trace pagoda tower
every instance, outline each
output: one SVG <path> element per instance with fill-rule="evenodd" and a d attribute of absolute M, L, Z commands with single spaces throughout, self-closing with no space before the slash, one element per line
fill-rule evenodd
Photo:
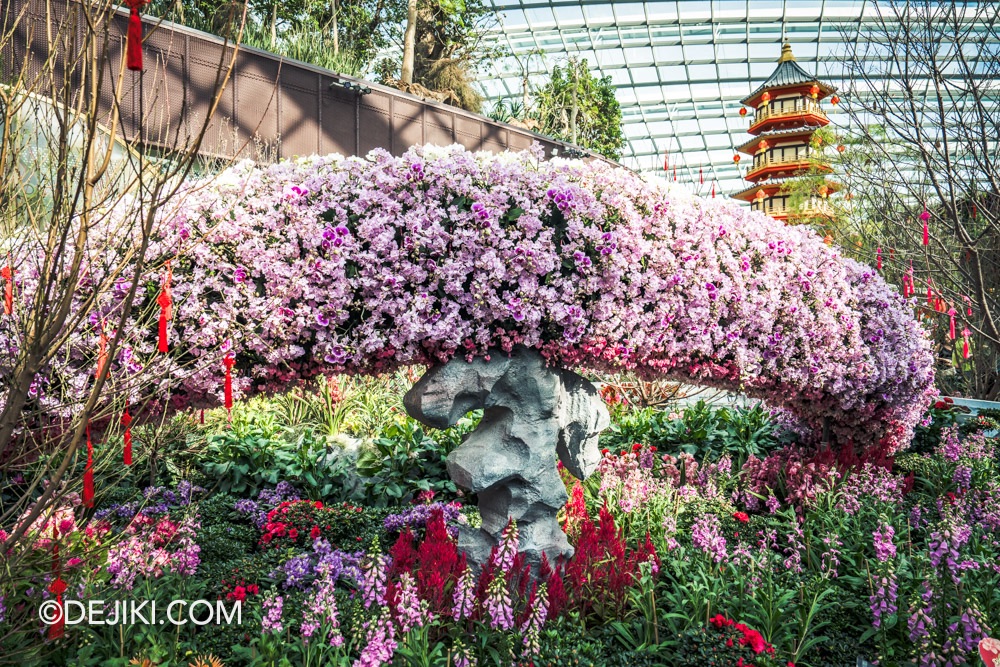
<path fill-rule="evenodd" d="M 804 174 L 817 165 L 820 170 L 830 171 L 829 165 L 816 159 L 822 157 L 823 151 L 815 132 L 830 122 L 820 105 L 821 100 L 832 94 L 831 102 L 837 105 L 836 89 L 806 72 L 795 60 L 790 44 L 784 43 L 776 69 L 764 84 L 741 102 L 744 106 L 740 111 L 741 116 L 747 115 L 747 105 L 754 110 L 748 131 L 753 138 L 738 147 L 736 151 L 751 157 L 753 161 L 744 177 L 751 185 L 732 196 L 751 203 L 751 209 L 784 221 L 794 214 L 796 218 L 822 217 L 829 209 L 825 197 L 836 189 L 836 183 L 824 182 L 813 195 L 796 210 L 791 208 L 789 195 L 780 192 L 788 179 Z M 734 158 L 737 163 L 741 160 L 738 153 Z"/>

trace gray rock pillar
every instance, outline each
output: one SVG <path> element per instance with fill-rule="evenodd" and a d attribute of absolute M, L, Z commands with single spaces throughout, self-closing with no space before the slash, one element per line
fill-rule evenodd
<path fill-rule="evenodd" d="M 518 345 L 508 357 L 503 351 L 491 351 L 489 362 L 479 357 L 470 363 L 459 357 L 429 370 L 404 396 L 404 404 L 410 416 L 431 427 L 449 428 L 470 410 L 484 409 L 481 423 L 448 458 L 448 471 L 456 484 L 478 495 L 482 526 L 479 530 L 463 527 L 458 540 L 470 562 L 482 567 L 510 517 L 516 520 L 520 535 L 520 550 L 535 567 L 545 553 L 551 563 L 574 553 L 555 517 L 568 498 L 557 470 L 557 459 L 574 475 L 582 480 L 594 472 L 601 458 L 597 435 L 610 424 L 609 414 L 595 387 L 583 377 L 566 370 L 546 367 L 544 359 L 535 351 Z"/>

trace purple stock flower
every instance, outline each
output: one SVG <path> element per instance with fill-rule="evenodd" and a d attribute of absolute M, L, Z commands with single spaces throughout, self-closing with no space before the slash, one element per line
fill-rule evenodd
<path fill-rule="evenodd" d="M 713 514 L 704 514 L 696 520 L 691 529 L 692 544 L 712 557 L 717 564 L 726 560 L 728 556 L 726 539 L 721 535 L 721 524 L 717 516 Z"/>
<path fill-rule="evenodd" d="M 262 631 L 277 634 L 283 631 L 282 617 L 283 599 L 280 595 L 269 593 L 264 598 L 262 602 L 263 613 L 262 622 Z"/>

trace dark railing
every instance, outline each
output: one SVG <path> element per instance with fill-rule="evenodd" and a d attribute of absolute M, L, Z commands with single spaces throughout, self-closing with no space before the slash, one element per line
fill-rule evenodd
<path fill-rule="evenodd" d="M 460 144 L 472 150 L 500 151 L 526 149 L 537 140 L 549 156 L 576 152 L 570 145 L 463 110 L 271 54 L 256 48 L 241 46 L 236 53 L 232 74 L 200 149 L 203 155 L 227 159 L 238 157 L 269 159 L 315 154 L 363 155 L 378 147 L 397 155 L 416 144 Z M 208 115 L 220 69 L 232 60 L 234 47 L 215 36 L 151 18 L 145 18 L 144 73 L 126 72 L 121 107 L 120 135 L 131 140 L 141 128 L 141 142 L 150 148 L 169 149 L 184 145 Z M 27 62 L 27 83 L 41 72 L 48 53 L 45 0 L 0 0 L 0 30 L 15 30 L 0 57 L 0 77 L 7 79 Z M 129 12 L 120 9 L 113 19 L 108 78 L 117 77 Z M 65 22 L 77 0 L 49 0 L 49 25 Z M 107 85 L 99 103 L 104 116 L 111 110 L 113 86 Z"/>

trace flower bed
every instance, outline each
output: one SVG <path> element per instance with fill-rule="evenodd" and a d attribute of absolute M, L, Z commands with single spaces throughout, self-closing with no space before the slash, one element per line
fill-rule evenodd
<path fill-rule="evenodd" d="M 153 314 L 162 275 L 149 275 L 143 287 L 145 306 L 110 367 L 113 376 L 124 379 L 145 365 L 160 364 L 161 391 L 172 388 L 173 407 L 221 403 L 224 355 L 236 355 L 236 395 L 283 388 L 296 381 L 329 372 L 376 373 L 407 365 L 437 363 L 458 355 L 470 357 L 522 344 L 538 349 L 557 365 L 614 371 L 623 369 L 745 391 L 793 411 L 818 433 L 825 420 L 838 441 L 895 450 L 908 441 L 933 389 L 930 347 L 907 302 L 869 268 L 842 257 L 808 229 L 784 225 L 730 203 L 703 200 L 600 162 L 540 161 L 530 153 L 495 156 L 451 149 L 413 148 L 398 159 L 377 151 L 365 158 L 311 157 L 261 168 L 247 163 L 192 186 L 176 208 L 163 212 L 152 247 L 153 257 L 172 262 L 174 304 L 167 330 L 175 352 L 169 360 L 156 356 Z M 101 323 L 113 316 L 128 285 L 121 280 L 73 333 L 71 350 L 54 361 L 33 388 L 38 401 L 80 389 L 94 373 Z M 18 260 L 18 293 L 31 294 L 38 276 L 32 256 Z M 0 348 L 16 350 L 17 338 L 7 320 L 0 320 Z M 81 286 L 82 296 L 100 273 L 102 264 L 95 260 Z M 54 412 L 66 404 L 49 398 Z"/>

